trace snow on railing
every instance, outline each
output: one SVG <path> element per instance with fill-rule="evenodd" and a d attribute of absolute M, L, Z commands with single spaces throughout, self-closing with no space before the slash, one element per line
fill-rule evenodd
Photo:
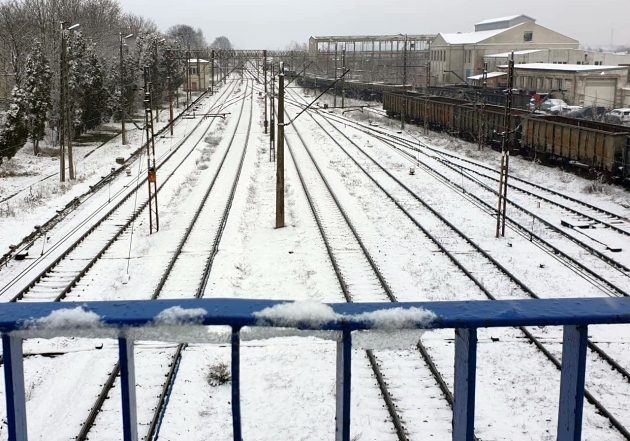
<path fill-rule="evenodd" d="M 350 406 L 351 352 L 353 340 L 372 338 L 380 345 L 395 346 L 398 338 L 418 338 L 422 330 L 455 328 L 455 364 L 453 418 L 453 441 L 474 440 L 477 328 L 558 325 L 564 326 L 557 440 L 575 441 L 581 438 L 588 324 L 630 324 L 630 298 L 595 299 L 431 302 L 327 304 L 257 300 L 213 299 L 67 303 L 4 303 L 0 305 L 0 332 L 2 336 L 9 440 L 27 440 L 27 431 L 22 348 L 24 338 L 50 338 L 59 336 L 110 337 L 119 339 L 123 432 L 124 440 L 137 440 L 134 362 L 134 340 L 163 340 L 185 342 L 230 342 L 232 347 L 232 414 L 234 439 L 241 441 L 240 384 L 240 338 L 260 338 L 294 333 L 303 335 L 314 332 L 337 340 L 336 405 L 336 440 L 350 441 Z M 230 327 L 228 332 L 208 332 L 208 326 Z"/>

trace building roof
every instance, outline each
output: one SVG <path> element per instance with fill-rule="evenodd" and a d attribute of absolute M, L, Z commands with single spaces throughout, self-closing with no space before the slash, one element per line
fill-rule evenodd
<path fill-rule="evenodd" d="M 508 30 L 520 25 L 521 24 L 508 28 L 500 29 L 463 33 L 440 33 L 443 39 L 449 44 L 475 44 L 500 34 Z"/>
<path fill-rule="evenodd" d="M 192 58 L 188 61 L 192 64 L 194 63 L 196 64 L 198 62 L 202 64 L 207 63 L 209 63 L 209 61 L 204 59 L 198 59 Z"/>
<path fill-rule="evenodd" d="M 502 22 L 509 21 L 522 17 L 526 18 L 530 20 L 535 21 L 535 19 L 531 17 L 521 14 L 517 15 L 510 16 L 488 19 L 482 21 L 475 24 L 475 26 Z"/>
<path fill-rule="evenodd" d="M 429 41 L 433 40 L 436 36 L 435 34 L 395 34 L 391 35 L 359 35 L 337 36 L 311 36 L 310 39 L 315 41 L 326 42 L 342 41 L 346 42 L 375 41 L 404 41 L 405 39 L 410 40 L 420 40 Z"/>
<path fill-rule="evenodd" d="M 552 71 L 575 72 L 580 72 L 616 70 L 628 69 L 628 66 L 617 66 L 595 65 L 562 64 L 542 63 L 529 63 L 527 64 L 516 64 L 513 68 L 520 70 L 547 70 Z M 499 68 L 508 68 L 508 65 L 503 65 Z"/>
<path fill-rule="evenodd" d="M 515 51 L 512 53 L 516 56 L 517 55 L 525 55 L 527 54 L 540 52 L 548 49 L 531 49 L 529 50 L 525 50 Z M 494 54 L 484 55 L 484 57 L 489 58 L 509 58 L 512 52 L 503 52 L 505 53 L 500 53 Z"/>
<path fill-rule="evenodd" d="M 485 75 L 487 75 L 487 79 L 489 79 L 504 76 L 508 74 L 504 72 L 489 72 Z M 483 74 L 477 74 L 479 75 L 475 75 L 467 77 L 467 79 L 474 80 L 482 80 L 483 78 Z"/>

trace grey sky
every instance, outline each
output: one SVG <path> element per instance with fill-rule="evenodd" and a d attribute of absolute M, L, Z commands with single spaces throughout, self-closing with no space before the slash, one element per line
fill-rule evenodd
<path fill-rule="evenodd" d="M 218 35 L 226 35 L 237 48 L 283 48 L 292 40 L 305 43 L 311 35 L 426 33 L 473 31 L 473 24 L 483 19 L 523 13 L 537 19 L 538 23 L 579 40 L 581 44 L 589 46 L 606 46 L 610 44 L 612 29 L 614 45 L 630 44 L 630 0 L 530 0 L 523 2 L 490 0 L 435 0 L 430 2 L 425 0 L 320 0 L 307 2 L 298 0 L 120 0 L 124 10 L 152 18 L 163 31 L 173 24 L 183 23 L 201 28 L 209 43 Z"/>

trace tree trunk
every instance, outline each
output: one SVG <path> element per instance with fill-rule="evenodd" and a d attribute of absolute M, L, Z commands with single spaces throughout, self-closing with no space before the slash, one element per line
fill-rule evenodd
<path fill-rule="evenodd" d="M 40 152 L 39 145 L 39 140 L 35 140 L 34 143 L 34 155 L 37 156 L 38 156 Z"/>

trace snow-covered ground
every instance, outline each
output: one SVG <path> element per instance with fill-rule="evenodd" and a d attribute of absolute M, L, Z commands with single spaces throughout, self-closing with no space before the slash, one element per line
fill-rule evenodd
<path fill-rule="evenodd" d="M 159 297 L 192 298 L 199 285 L 204 287 L 203 296 L 344 302 L 344 291 L 355 301 L 387 301 L 384 284 L 390 288 L 398 301 L 486 299 L 483 288 L 497 298 L 527 298 L 525 290 L 483 258 L 411 193 L 454 224 L 540 297 L 604 297 L 609 293 L 509 227 L 505 239 L 494 239 L 494 218 L 472 201 L 471 195 L 493 200 L 483 189 L 434 160 L 423 158 L 429 165 L 467 188 L 466 195 L 364 131 L 322 117 L 327 114 L 302 115 L 286 132 L 286 228 L 275 229 L 275 164 L 269 161 L 269 138 L 262 131 L 262 99 L 254 82 L 234 79 L 201 105 L 208 110 L 224 99 L 229 105 L 226 120 L 182 119 L 173 137 L 165 137 L 156 145 L 159 159 L 173 154 L 160 171 L 158 179 L 177 169 L 160 192 L 160 233 L 149 235 L 146 211 L 127 229 L 68 295 L 68 300 L 150 299 L 203 199 L 206 202 Z M 334 437 L 335 342 L 311 338 L 286 337 L 242 342 L 241 381 L 244 440 L 326 440 Z M 516 329 L 479 330 L 476 433 L 482 440 L 555 440 L 560 371 Z M 73 439 L 116 360 L 116 342 L 105 339 L 27 340 L 25 366 L 30 439 Z M 217 384 L 212 375 L 230 360 L 229 346 L 193 343 L 184 350 L 179 370 L 159 431 L 159 440 L 231 439 L 230 383 Z M 373 351 L 411 440 L 450 439 L 451 410 L 419 352 L 414 348 Z M 137 161 L 132 177 L 123 176 L 99 191 L 56 228 L 47 243 L 38 243 L 24 263 L 12 262 L 0 270 L 0 301 L 28 280 L 16 279 L 28 265 L 45 264 L 61 252 L 66 237 L 90 227 L 80 222 L 96 212 L 100 216 L 131 189 L 143 174 L 144 161 Z M 394 429 L 364 349 L 353 350 L 352 437 L 356 440 L 396 440 Z M 62 189 L 54 177 L 44 182 L 57 190 L 46 190 L 46 202 L 34 208 L 19 204 L 20 216 L 4 216 L 0 221 L 5 249 L 105 172 L 122 147 L 115 141 L 90 155 L 83 167 L 86 182 Z M 630 218 L 629 194 L 620 188 L 593 183 L 564 172 L 512 157 L 511 173 Z M 174 350 L 174 343 L 138 342 L 136 345 L 139 425 L 143 437 Z M 630 384 L 590 353 L 586 387 L 627 427 L 630 427 Z M 409 125 L 404 136 L 497 168 L 499 153 Z M 453 330 L 423 334 L 422 342 L 451 390 L 453 384 Z M 630 366 L 628 327 L 593 327 L 589 336 L 628 369 Z M 121 439 L 118 388 L 114 388 L 90 434 L 92 440 Z M 583 440 L 624 439 L 593 406 L 585 403 Z M 553 236 L 557 243 L 625 289 L 630 286 L 629 274 L 614 274 L 569 240 Z M 530 329 L 559 358 L 561 335 L 557 328 Z M 521 202 L 555 224 L 565 214 L 547 205 L 519 196 Z M 373 112 L 347 114 L 359 122 L 376 121 L 382 130 L 399 124 Z M 350 230 L 349 222 L 386 281 L 379 283 Z M 201 284 L 199 275 L 218 241 L 206 284 Z M 620 236 L 618 244 L 625 250 L 614 256 L 625 263 L 630 240 Z M 440 248 L 449 250 L 479 283 L 467 276 Z M 54 172 L 54 164 L 33 166 L 39 177 Z M 344 281 L 334 274 L 330 248 Z M 333 193 L 348 217 L 345 220 L 332 200 Z M 288 97 L 300 101 L 300 93 L 292 88 Z M 30 183 L 16 180 L 12 192 Z M 224 211 L 228 209 L 224 230 L 219 228 Z M 328 250 L 318 227 L 319 220 L 328 243 Z M 547 238 L 551 235 L 540 226 L 536 231 Z M 44 257 L 35 252 L 36 246 L 47 250 Z M 6 425 L 0 425 L 0 434 L 6 438 Z M 307 191 L 315 209 L 314 214 L 307 200 Z M 27 152 L 13 160 L 26 161 Z M 234 187 L 234 198 L 229 206 L 229 194 Z M 298 109 L 288 105 L 290 116 Z"/>

